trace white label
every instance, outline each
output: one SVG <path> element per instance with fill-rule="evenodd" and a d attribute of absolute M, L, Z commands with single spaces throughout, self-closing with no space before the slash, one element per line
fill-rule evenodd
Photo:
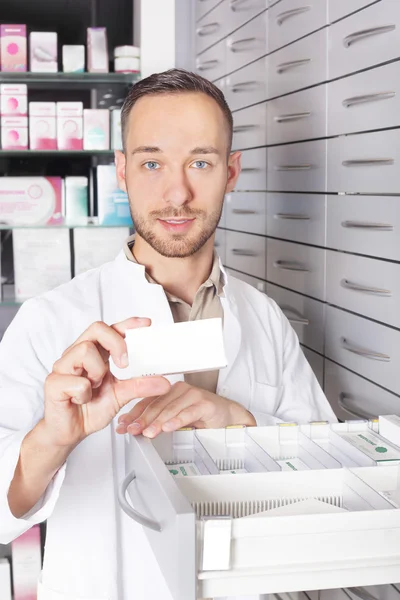
<path fill-rule="evenodd" d="M 201 474 L 195 463 L 178 463 L 173 465 L 168 465 L 168 469 L 172 476 L 179 478 L 183 477 L 200 475 Z"/>
<path fill-rule="evenodd" d="M 398 450 L 388 444 L 382 439 L 370 431 L 366 431 L 361 433 L 340 433 L 341 437 L 368 456 L 372 458 L 377 462 L 400 461 L 400 454 Z"/>
<path fill-rule="evenodd" d="M 300 459 L 296 458 L 293 458 L 289 459 L 275 461 L 282 467 L 283 472 L 284 471 L 294 471 L 307 470 L 308 468 Z"/>
<path fill-rule="evenodd" d="M 235 469 L 233 470 L 220 470 L 220 474 L 240 474 L 247 473 L 249 472 L 245 469 Z"/>

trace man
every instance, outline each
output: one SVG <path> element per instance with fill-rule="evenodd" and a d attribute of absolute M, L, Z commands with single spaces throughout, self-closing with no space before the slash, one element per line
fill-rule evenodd
<path fill-rule="evenodd" d="M 240 173 L 240 152 L 231 153 L 232 117 L 220 90 L 200 77 L 177 69 L 145 79 L 131 88 L 122 111 L 124 151 L 115 153 L 119 186 L 128 192 L 136 234 L 114 261 L 82 275 L 58 289 L 25 303 L 6 333 L 0 348 L 0 544 L 9 542 L 36 523 L 47 519 L 46 548 L 39 600 L 132 600 L 163 599 L 169 597 L 150 555 L 142 530 L 118 510 L 116 488 L 125 475 L 125 433 L 155 437 L 162 431 L 172 431 L 188 425 L 207 428 L 239 424 L 250 426 L 270 424 L 281 421 L 335 420 L 334 415 L 300 349 L 296 335 L 275 303 L 248 285 L 225 274 L 213 250 L 215 232 L 222 210 L 224 194 L 233 190 Z M 224 370 L 181 377 L 126 379 L 123 374 L 128 362 L 124 337 L 126 329 L 215 316 L 222 316 L 228 365 Z M 110 356 L 117 368 L 110 372 Z"/>

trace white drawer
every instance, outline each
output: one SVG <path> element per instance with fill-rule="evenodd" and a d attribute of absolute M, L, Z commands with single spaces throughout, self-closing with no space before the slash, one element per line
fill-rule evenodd
<path fill-rule="evenodd" d="M 227 4 L 229 13 L 227 17 L 228 21 L 229 33 L 237 29 L 264 10 L 268 7 L 267 0 L 228 0 Z"/>
<path fill-rule="evenodd" d="M 331 136 L 349 133 L 400 126 L 400 63 L 394 63 L 348 77 L 328 84 L 328 135 Z"/>
<path fill-rule="evenodd" d="M 326 113 L 326 107 L 327 85 L 320 85 L 310 89 L 277 98 L 268 102 L 267 107 L 268 129 L 267 128 L 268 140 L 268 144 L 278 144 L 322 137 L 326 137 L 327 124 Z"/>
<path fill-rule="evenodd" d="M 328 22 L 331 23 L 348 15 L 375 2 L 381 0 L 328 0 Z"/>
<path fill-rule="evenodd" d="M 327 246 L 336 249 L 400 261 L 400 198 L 391 196 L 364 196 L 354 195 L 342 196 L 328 196 L 327 211 Z"/>
<path fill-rule="evenodd" d="M 224 211 L 225 213 L 225 226 L 229 229 L 262 235 L 266 235 L 266 198 L 267 194 L 264 192 L 249 192 L 247 193 L 236 192 L 226 195 Z"/>
<path fill-rule="evenodd" d="M 225 230 L 218 228 L 217 228 L 215 236 L 215 242 L 214 244 L 216 251 L 220 258 L 222 262 L 222 264 L 225 264 L 226 260 L 226 234 Z"/>
<path fill-rule="evenodd" d="M 334 363 L 325 359 L 325 380 L 324 391 L 337 417 L 342 421 L 356 419 L 367 419 L 376 417 L 382 415 L 399 414 L 400 410 L 400 398 L 367 381 L 361 377 Z"/>
<path fill-rule="evenodd" d="M 393 130 L 381 132 L 346 136 L 328 140 L 328 162 L 327 189 L 331 192 L 354 192 L 371 194 L 390 193 L 400 193 L 400 130 Z"/>
<path fill-rule="evenodd" d="M 265 293 L 267 284 L 266 282 L 249 275 L 240 272 L 230 268 L 226 268 L 227 273 L 235 278 L 243 281 L 256 288 L 259 292 Z"/>
<path fill-rule="evenodd" d="M 227 266 L 260 278 L 265 280 L 266 266 L 266 241 L 264 237 L 245 233 L 226 231 L 226 262 Z"/>
<path fill-rule="evenodd" d="M 211 10 L 215 7 L 222 2 L 226 2 L 226 0 L 195 0 L 195 15 L 196 21 L 200 20 L 203 17 Z"/>
<path fill-rule="evenodd" d="M 266 191 L 267 159 L 267 152 L 266 148 L 259 148 L 261 149 L 246 150 L 242 152 L 242 157 L 241 161 L 242 169 L 236 187 L 236 191 Z"/>
<path fill-rule="evenodd" d="M 232 148 L 233 150 L 250 148 L 254 148 L 260 146 L 265 146 L 267 143 L 267 127 L 266 123 L 267 117 L 267 109 L 266 104 L 260 104 L 255 106 L 241 110 L 237 112 L 233 113 L 233 137 Z"/>
<path fill-rule="evenodd" d="M 322 389 L 324 385 L 324 358 L 319 354 L 305 347 L 302 347 L 303 352 L 313 371 Z M 309 598 L 309 594 L 305 594 L 305 598 Z"/>
<path fill-rule="evenodd" d="M 327 250 L 327 302 L 393 326 L 400 329 L 400 263 L 395 263 Z"/>
<path fill-rule="evenodd" d="M 272 98 L 323 82 L 327 79 L 327 30 L 323 29 L 272 54 L 267 57 L 268 87 L 268 97 Z"/>
<path fill-rule="evenodd" d="M 207 50 L 196 58 L 196 72 L 211 81 L 217 80 L 223 77 L 226 72 L 226 62 L 225 58 L 226 48 L 226 42 L 223 40 Z"/>
<path fill-rule="evenodd" d="M 315 31 L 327 24 L 327 5 L 325 1 L 319 0 L 287 0 L 276 5 L 269 10 L 268 31 L 268 51 L 271 52 Z"/>
<path fill-rule="evenodd" d="M 229 36 L 226 41 L 227 48 L 226 53 L 227 73 L 230 73 L 261 57 L 267 53 L 266 33 L 267 27 L 267 20 L 266 18 L 267 12 L 264 12 Z"/>
<path fill-rule="evenodd" d="M 232 111 L 263 101 L 267 98 L 266 58 L 261 58 L 255 62 L 246 66 L 225 78 L 225 97 Z"/>
<path fill-rule="evenodd" d="M 326 332 L 325 349 L 326 357 L 380 385 L 395 393 L 400 394 L 399 366 L 400 362 L 400 332 L 391 328 L 327 305 L 325 327 Z"/>
<path fill-rule="evenodd" d="M 301 143 L 269 147 L 267 153 L 267 182 L 268 190 L 275 191 L 320 192 L 326 191 L 326 140 Z"/>
<path fill-rule="evenodd" d="M 200 22 L 196 24 L 195 32 L 196 36 L 195 41 L 195 48 L 196 54 L 199 54 L 227 36 L 230 31 L 228 27 L 227 18 L 228 7 L 226 2 L 222 2 L 202 19 Z"/>
<path fill-rule="evenodd" d="M 325 246 L 326 214 L 326 196 L 322 195 L 305 194 L 275 193 L 267 193 L 267 235 L 273 237 L 320 246 Z"/>
<path fill-rule="evenodd" d="M 268 281 L 321 300 L 325 300 L 325 250 L 308 246 L 267 238 L 267 279 Z"/>
<path fill-rule="evenodd" d="M 328 74 L 330 80 L 381 63 L 400 57 L 400 3 L 396 0 L 383 0 L 329 27 L 329 51 Z"/>
<path fill-rule="evenodd" d="M 267 282 L 267 295 L 277 302 L 281 309 L 287 317 L 298 336 L 300 343 L 320 353 L 324 352 L 324 314 L 325 304 L 321 302 L 277 286 Z"/>

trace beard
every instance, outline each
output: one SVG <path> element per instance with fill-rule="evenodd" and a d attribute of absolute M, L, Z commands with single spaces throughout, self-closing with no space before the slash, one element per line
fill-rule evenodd
<path fill-rule="evenodd" d="M 132 218 L 136 232 L 145 241 L 158 253 L 164 257 L 175 258 L 187 258 L 197 253 L 213 235 L 221 218 L 223 203 L 217 209 L 209 214 L 203 211 L 193 209 L 186 207 L 180 210 L 174 210 L 169 208 L 158 211 L 152 211 L 147 218 L 141 216 L 131 207 Z M 195 219 L 193 230 L 183 234 L 169 234 L 166 232 L 164 236 L 155 232 L 155 228 L 157 219 L 177 219 L 180 218 Z"/>

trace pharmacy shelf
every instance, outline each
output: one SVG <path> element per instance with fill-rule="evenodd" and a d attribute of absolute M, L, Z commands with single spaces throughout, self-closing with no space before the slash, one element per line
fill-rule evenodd
<path fill-rule="evenodd" d="M 26 84 L 33 89 L 47 88 L 49 89 L 60 86 L 71 89 L 90 89 L 115 85 L 128 86 L 136 82 L 140 79 L 140 74 L 126 73 L 34 73 L 27 72 L 23 73 L 10 73 L 0 72 L 0 83 L 21 83 Z"/>
<path fill-rule="evenodd" d="M 62 157 L 65 156 L 77 156 L 81 157 L 88 156 L 113 156 L 115 150 L 44 150 L 10 150 L 4 149 L 6 150 L 0 150 L 0 157 L 11 157 L 48 156 Z"/>
<path fill-rule="evenodd" d="M 81 224 L 69 224 L 65 223 L 57 224 L 42 224 L 38 225 L 34 224 L 15 225 L 3 224 L 1 222 L 1 215 L 0 217 L 0 230 L 27 229 L 83 229 L 81 228 L 90 229 L 105 229 L 124 228 L 128 228 L 132 229 L 133 227 L 132 223 L 130 224 L 99 224 L 95 223 Z"/>

